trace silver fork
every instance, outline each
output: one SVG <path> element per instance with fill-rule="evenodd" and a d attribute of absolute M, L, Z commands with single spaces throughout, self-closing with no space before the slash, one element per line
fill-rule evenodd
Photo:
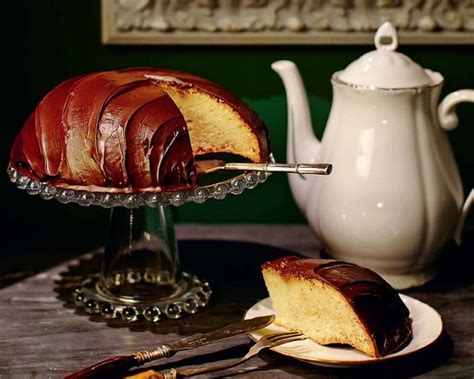
<path fill-rule="evenodd" d="M 202 367 L 179 369 L 171 369 L 168 371 L 162 373 L 164 379 L 174 379 L 182 377 L 187 377 L 225 369 L 238 365 L 258 354 L 262 350 L 274 347 L 291 342 L 305 339 L 306 337 L 302 334 L 298 332 L 286 332 L 284 333 L 277 333 L 264 336 L 255 343 L 244 356 L 233 360 Z"/>

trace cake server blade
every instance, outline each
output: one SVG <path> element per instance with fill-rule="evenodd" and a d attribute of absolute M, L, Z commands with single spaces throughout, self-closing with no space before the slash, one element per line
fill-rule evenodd
<path fill-rule="evenodd" d="M 65 377 L 65 379 L 82 379 L 103 378 L 113 375 L 118 376 L 126 374 L 129 369 L 136 367 L 157 359 L 170 357 L 180 351 L 192 349 L 209 344 L 231 337 L 247 333 L 256 330 L 261 329 L 272 323 L 275 318 L 274 314 L 250 319 L 246 319 L 211 332 L 194 336 L 159 346 L 153 350 L 137 352 L 126 356 L 117 356 L 103 361 Z"/>

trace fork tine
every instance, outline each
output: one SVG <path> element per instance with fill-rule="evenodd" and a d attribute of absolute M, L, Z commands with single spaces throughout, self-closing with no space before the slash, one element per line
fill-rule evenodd
<path fill-rule="evenodd" d="M 270 347 L 274 347 L 277 346 L 291 342 L 302 340 L 307 338 L 305 336 L 301 334 L 293 337 L 290 337 L 278 340 L 273 342 L 270 346 Z"/>
<path fill-rule="evenodd" d="M 300 332 L 296 331 L 290 331 L 288 332 L 278 332 L 266 335 L 262 338 L 270 338 L 282 336 L 292 335 L 297 334 L 301 334 Z"/>
<path fill-rule="evenodd" d="M 267 341 L 271 342 L 290 337 L 303 335 L 299 332 L 288 332 L 286 333 L 279 333 L 268 335 L 264 337 L 263 337 L 265 341 Z"/>

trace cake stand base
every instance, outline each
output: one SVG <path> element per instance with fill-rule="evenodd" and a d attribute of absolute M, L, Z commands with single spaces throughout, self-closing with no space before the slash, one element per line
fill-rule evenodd
<path fill-rule="evenodd" d="M 176 319 L 188 314 L 193 314 L 207 305 L 212 292 L 208 283 L 189 273 L 181 272 L 176 240 L 169 206 L 160 205 L 155 208 L 143 207 L 132 209 L 118 207 L 111 211 L 109 230 L 101 273 L 89 276 L 74 292 L 74 302 L 89 314 L 96 314 L 106 319 L 121 318 L 128 322 L 141 321 L 158 322 L 166 318 Z"/>
<path fill-rule="evenodd" d="M 194 314 L 207 305 L 211 292 L 208 282 L 203 282 L 196 276 L 183 272 L 181 281 L 176 285 L 171 294 L 165 297 L 153 296 L 156 289 L 154 284 L 147 283 L 145 277 L 139 282 L 134 281 L 142 274 L 130 271 L 129 278 L 133 278 L 133 288 L 139 287 L 148 294 L 147 298 L 139 298 L 135 296 L 111 296 L 102 288 L 99 275 L 95 275 L 83 281 L 82 285 L 75 290 L 74 297 L 76 305 L 83 307 L 88 314 L 96 314 L 101 316 L 105 319 L 112 319 L 121 318 L 128 322 L 143 320 L 155 323 L 167 318 L 176 319 L 188 314 Z"/>

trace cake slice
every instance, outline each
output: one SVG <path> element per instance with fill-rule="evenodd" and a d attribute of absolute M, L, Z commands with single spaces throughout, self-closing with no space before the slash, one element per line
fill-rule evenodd
<path fill-rule="evenodd" d="M 409 343 L 412 338 L 411 321 L 409 317 L 409 311 L 395 290 L 375 272 L 347 262 L 333 260 L 303 259 L 293 256 L 289 256 L 265 263 L 262 267 L 262 272 L 276 315 L 276 323 L 288 329 L 300 331 L 316 342 L 323 345 L 334 344 L 346 344 L 373 357 L 381 357 L 400 350 Z"/>

